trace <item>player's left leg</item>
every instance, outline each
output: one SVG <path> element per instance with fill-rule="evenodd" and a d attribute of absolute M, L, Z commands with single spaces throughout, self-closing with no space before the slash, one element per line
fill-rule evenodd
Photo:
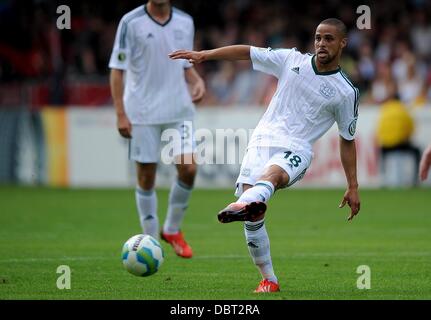
<path fill-rule="evenodd" d="M 268 292 L 276 292 L 280 291 L 278 281 L 273 268 L 270 250 L 270 240 L 265 225 L 264 213 L 252 221 L 244 221 L 244 232 L 250 256 L 258 269 L 263 279 L 259 284 L 258 288 L 254 291 L 255 293 Z M 242 189 L 240 194 L 254 187 L 249 184 L 243 184 L 240 188 Z M 238 201 L 235 205 L 241 206 L 244 204 Z"/>
<path fill-rule="evenodd" d="M 158 202 L 155 187 L 154 189 L 157 165 L 159 158 L 159 152 L 161 128 L 157 125 L 134 125 L 132 130 L 133 134 L 129 146 L 129 157 L 136 162 L 137 178 L 137 183 L 135 195 L 137 209 L 144 234 L 148 234 L 157 239 L 159 234 L 159 224 L 157 208 Z"/>
<path fill-rule="evenodd" d="M 175 162 L 178 175 L 172 185 L 169 196 L 168 211 L 161 235 L 161 237 L 172 245 L 177 255 L 186 258 L 191 258 L 193 254 L 192 249 L 185 240 L 181 231 L 181 227 L 189 202 L 197 170 L 197 166 L 194 160 L 194 151 L 195 145 L 192 133 L 192 128 L 186 126 L 192 122 L 186 123 L 182 124 L 176 124 L 175 127 L 179 130 L 181 139 L 174 147 Z"/>
<path fill-rule="evenodd" d="M 280 291 L 278 280 L 275 274 L 272 262 L 269 237 L 265 225 L 265 211 L 260 215 L 255 217 L 249 221 L 245 221 L 244 226 L 244 232 L 250 256 L 261 274 L 262 279 L 255 291 L 257 293 L 272 292 L 276 292 Z M 256 184 L 243 192 L 237 202 L 238 204 L 245 203 L 249 205 L 253 203 L 264 203 L 270 199 L 275 190 L 287 185 L 289 181 L 289 175 L 283 169 L 276 165 L 272 165 L 267 168 Z M 259 202 L 264 200 L 265 202 Z"/>
<path fill-rule="evenodd" d="M 249 180 L 253 186 L 248 186 L 244 188 L 243 192 L 239 192 L 240 197 L 236 203 L 229 206 L 220 212 L 219 215 L 230 216 L 231 221 L 245 220 L 244 227 L 246 239 L 250 255 L 261 274 L 263 279 L 259 284 L 255 292 L 275 292 L 279 291 L 279 287 L 277 278 L 274 273 L 270 251 L 270 244 L 264 221 L 266 205 L 259 214 L 251 212 L 258 207 L 258 205 L 265 204 L 273 194 L 277 190 L 293 184 L 303 177 L 306 169 L 309 165 L 309 158 L 300 154 L 294 153 L 282 149 L 269 152 L 269 160 L 264 156 L 257 154 L 251 157 L 261 158 L 258 161 L 264 161 L 264 164 L 255 163 L 247 164 L 247 158 L 242 167 L 246 168 L 254 165 L 257 169 L 245 170 L 245 172 L 264 172 L 258 178 L 256 183 L 253 184 L 253 173 L 251 178 L 243 178 L 241 173 L 238 181 L 246 182 Z M 238 217 L 240 211 L 242 215 Z M 226 214 L 230 210 L 230 214 Z"/>
<path fill-rule="evenodd" d="M 260 196 L 271 196 L 270 189 L 274 191 L 292 185 L 303 177 L 310 163 L 309 158 L 305 155 L 284 150 L 281 150 L 273 155 L 266 165 L 266 169 L 260 178 L 260 182 L 256 183 L 255 187 L 249 189 L 240 197 L 239 201 L 249 201 L 255 199 Z M 258 245 L 255 247 L 249 245 L 249 251 L 254 262 L 260 271 L 263 279 L 259 284 L 255 291 L 256 293 L 275 292 L 279 291 L 278 279 L 275 275 L 271 258 L 269 238 L 264 223 L 264 219 L 258 221 L 245 223 L 245 230 L 246 238 L 248 243 L 258 241 Z M 267 191 L 263 190 L 261 186 L 269 187 Z"/>

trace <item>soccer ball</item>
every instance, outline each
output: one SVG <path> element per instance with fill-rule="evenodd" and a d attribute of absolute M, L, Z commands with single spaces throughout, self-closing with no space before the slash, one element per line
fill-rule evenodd
<path fill-rule="evenodd" d="M 156 239 L 149 235 L 138 234 L 132 237 L 123 245 L 122 254 L 122 259 L 123 265 L 128 272 L 137 276 L 149 276 L 157 272 L 164 260 L 164 253 L 160 244 Z"/>

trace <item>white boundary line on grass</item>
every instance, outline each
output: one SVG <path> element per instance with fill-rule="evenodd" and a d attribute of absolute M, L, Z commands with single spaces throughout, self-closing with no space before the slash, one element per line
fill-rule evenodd
<path fill-rule="evenodd" d="M 312 253 L 298 253 L 287 255 L 275 255 L 274 258 L 305 258 L 309 257 L 316 258 L 320 257 L 324 258 L 331 257 L 376 257 L 386 259 L 384 258 L 411 257 L 431 257 L 431 252 L 392 252 L 388 253 L 376 252 L 351 253 L 347 252 L 339 252 L 317 253 L 310 252 Z M 22 258 L 0 259 L 0 263 L 9 263 L 32 262 L 48 262 L 53 261 L 57 262 L 68 261 L 86 261 L 111 260 L 116 259 L 116 257 L 96 256 L 71 256 L 69 257 L 58 257 L 36 258 Z M 225 259 L 247 259 L 251 258 L 247 255 L 200 255 L 193 257 L 193 259 L 200 260 Z M 117 259 L 121 259 L 119 255 Z"/>

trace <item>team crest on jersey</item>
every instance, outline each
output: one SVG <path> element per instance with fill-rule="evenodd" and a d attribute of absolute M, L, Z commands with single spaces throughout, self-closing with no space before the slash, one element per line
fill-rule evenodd
<path fill-rule="evenodd" d="M 352 137 L 355 134 L 356 130 L 357 119 L 356 121 L 356 119 L 352 121 L 349 126 L 349 132 Z"/>
<path fill-rule="evenodd" d="M 248 177 L 250 176 L 251 172 L 250 168 L 244 168 L 241 173 L 241 176 Z"/>
<path fill-rule="evenodd" d="M 328 83 L 327 82 L 323 82 L 320 86 L 319 91 L 321 95 L 328 99 L 330 99 L 334 97 L 336 93 L 335 89 Z"/>
<path fill-rule="evenodd" d="M 120 62 L 124 62 L 126 59 L 126 54 L 123 52 L 122 52 L 118 54 L 118 59 Z"/>

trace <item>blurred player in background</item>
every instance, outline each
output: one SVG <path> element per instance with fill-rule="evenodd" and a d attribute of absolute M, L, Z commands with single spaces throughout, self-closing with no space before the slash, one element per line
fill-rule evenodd
<path fill-rule="evenodd" d="M 423 154 L 420 162 L 419 171 L 419 175 L 421 180 L 423 181 L 427 179 L 428 177 L 429 170 L 431 166 L 431 143 L 426 149 Z"/>
<path fill-rule="evenodd" d="M 359 93 L 339 67 L 339 63 L 342 52 L 347 43 L 346 28 L 343 22 L 337 19 L 326 19 L 319 24 L 315 33 L 315 54 L 303 54 L 294 49 L 273 50 L 243 45 L 230 46 L 211 50 L 197 52 L 182 50 L 173 53 L 169 56 L 174 59 L 186 59 L 193 63 L 219 59 L 234 60 L 251 60 L 255 69 L 272 75 L 278 78 L 278 86 L 267 110 L 254 131 L 241 167 L 236 193 L 239 199 L 222 210 L 218 216 L 220 222 L 245 221 L 244 228 L 249 251 L 263 278 L 255 292 L 279 292 L 279 285 L 272 266 L 269 238 L 264 223 L 266 204 L 275 191 L 292 185 L 303 177 L 313 158 L 312 145 L 337 122 L 340 136 L 340 154 L 346 177 L 348 186 L 339 208 L 343 207 L 347 202 L 351 209 L 348 220 L 352 219 L 360 210 L 356 165 L 356 149 L 354 137 L 358 115 L 358 103 Z"/>
<path fill-rule="evenodd" d="M 410 114 L 406 105 L 394 95 L 381 105 L 379 111 L 379 117 L 377 125 L 377 142 L 380 148 L 381 162 L 381 168 L 383 180 L 385 186 L 397 186 L 408 185 L 413 186 L 418 184 L 418 170 L 420 158 L 420 150 L 413 144 L 412 139 L 415 128 L 414 118 Z M 405 161 L 397 162 L 398 167 L 394 170 L 388 170 L 388 158 L 399 153 L 411 155 L 413 159 L 415 168 L 412 176 L 408 177 L 403 170 L 403 166 L 406 166 Z"/>
<path fill-rule="evenodd" d="M 192 50 L 194 39 L 194 23 L 191 16 L 171 6 L 170 0 L 149 0 L 147 4 L 139 7 L 124 16 L 119 25 L 109 65 L 111 69 L 110 83 L 112 96 L 116 110 L 118 131 L 124 137 L 130 139 L 129 150 L 130 158 L 136 162 L 137 170 L 136 202 L 143 232 L 157 238 L 159 234 L 159 224 L 157 210 L 157 198 L 154 190 L 157 164 L 159 160 L 161 135 L 165 129 L 177 129 L 181 137 L 173 149 L 178 176 L 170 189 L 168 212 L 160 236 L 172 245 L 177 255 L 186 258 L 192 257 L 192 249 L 184 239 L 180 229 L 192 190 L 197 169 L 193 157 L 195 147 L 191 123 L 195 110 L 193 103 L 201 100 L 205 92 L 204 82 L 188 61 L 172 61 L 167 54 L 182 47 Z"/>

